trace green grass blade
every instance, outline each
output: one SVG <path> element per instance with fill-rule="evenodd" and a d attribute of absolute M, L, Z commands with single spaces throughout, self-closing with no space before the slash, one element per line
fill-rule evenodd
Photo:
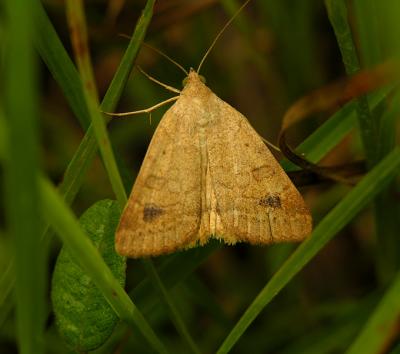
<path fill-rule="evenodd" d="M 240 338 L 247 328 L 264 308 L 289 282 L 326 244 L 330 240 L 364 207 L 380 192 L 391 179 L 397 175 L 400 167 L 400 149 L 398 147 L 391 153 L 360 181 L 332 211 L 317 225 L 310 238 L 303 242 L 289 258 L 261 291 L 253 302 L 246 311 L 225 340 L 218 351 L 218 354 L 227 353 Z"/>
<path fill-rule="evenodd" d="M 356 111 L 357 103 L 352 101 L 330 117 L 330 118 L 309 136 L 297 147 L 296 152 L 305 154 L 308 160 L 315 163 L 319 161 L 333 148 L 354 128 L 356 121 Z M 387 96 L 393 90 L 393 86 L 388 86 L 380 90 L 371 94 L 369 98 L 371 108 L 375 109 Z M 284 159 L 281 164 L 286 171 L 296 170 L 298 167 L 289 161 Z"/>
<path fill-rule="evenodd" d="M 276 93 L 281 92 L 274 97 L 279 101 L 278 106 L 283 106 L 283 98 L 279 97 L 283 89 L 281 84 L 277 77 L 276 73 L 271 69 L 273 66 L 268 56 L 262 55 L 255 45 L 253 36 L 255 29 L 251 21 L 246 16 L 246 9 L 244 9 L 235 20 L 233 24 L 238 27 L 242 34 L 244 39 L 244 43 L 245 47 L 248 52 L 248 58 L 257 69 L 264 82 L 270 89 L 274 89 Z M 220 0 L 221 5 L 227 14 L 229 19 L 233 16 L 243 3 L 236 0 Z"/>
<path fill-rule="evenodd" d="M 380 25 L 385 35 L 381 37 L 386 43 L 385 47 L 390 48 L 390 52 L 399 53 L 398 37 L 399 29 L 397 16 L 398 2 L 385 2 L 380 7 L 380 11 L 366 22 L 365 14 L 377 12 L 373 1 L 367 1 L 355 1 L 355 8 L 358 24 L 357 31 L 360 35 L 361 53 L 363 53 L 365 62 L 370 65 L 377 62 L 380 58 L 379 46 L 375 41 L 379 36 L 377 22 L 385 19 Z M 399 249 L 397 245 L 397 226 L 393 222 L 396 211 L 396 202 L 389 192 L 380 196 L 375 203 L 376 233 L 378 241 L 377 262 L 377 272 L 381 281 L 385 282 L 393 276 L 397 268 L 398 258 L 396 253 Z M 395 125 L 393 120 L 384 119 L 390 114 L 387 110 L 381 119 L 369 110 L 367 99 L 365 95 L 358 100 L 358 119 L 363 143 L 368 163 L 370 167 L 375 163 L 383 158 L 387 152 L 395 147 Z M 333 26 L 347 72 L 351 74 L 357 72 L 360 67 L 350 28 L 345 1 L 325 0 L 330 20 Z M 382 128 L 385 132 L 385 136 L 382 136 Z M 390 212 L 385 212 L 386 207 Z"/>
<path fill-rule="evenodd" d="M 186 279 L 182 287 L 185 295 L 195 306 L 198 306 L 204 310 L 213 318 L 217 325 L 218 325 L 222 328 L 228 329 L 232 324 L 228 315 L 220 305 L 220 304 L 215 297 L 214 293 L 208 287 L 197 274 L 191 274 L 191 276 Z"/>
<path fill-rule="evenodd" d="M 400 354 L 400 343 L 396 343 L 398 344 L 391 350 L 389 354 Z"/>
<path fill-rule="evenodd" d="M 14 265 L 14 256 L 12 247 L 12 243 L 10 239 L 8 234 L 4 232 L 0 229 L 0 328 L 2 327 L 9 314 L 9 310 L 14 304 L 10 296 L 12 288 L 14 285 L 15 274 Z M 0 120 L 3 118 L 0 112 Z M 2 134 L 0 134 L 0 139 L 2 138 Z"/>
<path fill-rule="evenodd" d="M 391 285 L 384 295 L 381 301 L 365 325 L 363 329 L 351 346 L 346 352 L 348 354 L 369 354 L 386 352 L 388 345 L 390 345 L 398 333 L 398 326 L 400 315 L 400 272 L 394 279 Z"/>
<path fill-rule="evenodd" d="M 284 80 L 285 89 L 285 93 L 288 97 L 290 102 L 304 94 L 304 90 L 310 90 L 320 86 L 323 82 L 322 68 L 318 59 L 316 34 L 312 25 L 314 16 L 318 8 L 312 0 L 306 0 L 289 3 L 283 1 L 269 0 L 257 1 L 258 10 L 272 35 L 279 51 L 279 60 L 278 64 Z M 296 28 L 295 32 L 292 28 Z"/>
<path fill-rule="evenodd" d="M 54 228 L 62 239 L 64 245 L 68 247 L 71 254 L 78 260 L 80 265 L 87 273 L 106 298 L 109 303 L 121 319 L 132 325 L 137 327 L 148 341 L 154 350 L 160 353 L 166 353 L 167 351 L 142 315 L 131 300 L 118 281 L 104 262 L 96 248 L 82 230 L 77 220 L 50 182 L 43 178 L 40 178 L 40 189 L 42 200 L 42 205 L 43 215 Z"/>
<path fill-rule="evenodd" d="M 40 1 L 35 0 L 33 3 L 35 7 L 35 22 L 37 30 L 35 34 L 34 41 L 36 48 L 47 67 L 62 90 L 73 112 L 78 119 L 82 127 L 86 130 L 90 123 L 90 119 L 84 98 L 82 88 L 77 71 L 58 36 L 47 15 Z"/>
<path fill-rule="evenodd" d="M 400 261 L 399 257 L 400 251 L 400 246 L 398 236 L 399 229 L 397 216 L 400 212 L 400 207 L 394 191 L 396 187 L 392 184 L 380 195 L 376 198 L 374 208 L 376 219 L 375 225 L 377 252 L 377 271 L 379 278 L 384 285 L 388 284 L 392 280 L 400 266 Z M 400 107 L 400 92 L 397 90 L 391 99 L 391 102 L 381 116 L 380 125 L 380 134 L 379 143 L 377 147 L 377 156 L 379 159 L 384 156 L 396 146 L 396 126 L 399 115 Z"/>
<path fill-rule="evenodd" d="M 172 290 L 178 283 L 182 282 L 193 272 L 217 249 L 221 246 L 220 243 L 212 242 L 202 247 L 195 248 L 183 252 L 171 255 L 157 268 L 157 272 L 162 279 L 164 287 L 168 290 Z M 133 298 L 135 302 L 145 315 L 150 314 L 154 307 L 156 305 L 162 300 L 158 295 L 158 293 L 153 291 L 154 283 L 150 280 L 150 276 L 148 276 L 139 283 L 133 290 L 129 292 L 130 297 Z M 115 342 L 120 342 L 123 338 L 124 332 L 120 331 L 116 336 Z"/>
<path fill-rule="evenodd" d="M 131 39 L 119 66 L 102 102 L 101 107 L 102 111 L 113 111 L 119 100 L 137 56 L 153 13 L 154 0 L 148 0 L 142 14 L 137 23 Z M 86 173 L 91 164 L 97 150 L 97 145 L 94 133 L 93 128 L 89 127 L 79 147 L 68 166 L 59 190 L 63 191 L 64 199 L 71 204 L 79 189 Z M 75 80 L 79 83 L 81 83 L 77 74 Z"/>
<path fill-rule="evenodd" d="M 360 66 L 350 26 L 348 20 L 347 6 L 344 0 L 325 0 L 328 16 L 334 30 L 339 47 L 342 55 L 342 59 L 347 73 L 350 75 L 354 74 L 360 70 Z M 377 134 L 378 130 L 377 129 L 378 125 L 376 119 L 371 113 L 369 106 L 367 96 L 363 96 L 357 99 L 357 113 L 361 136 L 367 160 L 371 167 L 375 161 L 376 155 L 376 151 L 375 147 L 378 139 Z"/>
<path fill-rule="evenodd" d="M 144 263 L 148 273 L 152 279 L 154 284 L 157 284 L 156 288 L 159 292 L 161 297 L 167 305 L 170 312 L 170 316 L 177 330 L 185 341 L 187 345 L 191 352 L 196 353 L 201 353 L 201 352 L 193 340 L 183 320 L 172 299 L 169 295 L 151 261 L 145 260 Z"/>
<path fill-rule="evenodd" d="M 72 110 L 82 126 L 86 129 L 90 123 L 90 119 L 84 98 L 81 84 L 77 70 L 69 57 L 58 36 L 43 7 L 39 1 L 34 1 L 35 7 L 37 31 L 35 38 L 35 44 L 38 51 L 56 81 L 60 86 Z M 105 111 L 113 111 L 117 104 L 124 88 L 143 40 L 152 16 L 152 12 L 155 0 L 148 0 L 142 14 L 137 23 L 131 39 L 118 68 L 106 93 L 102 101 L 101 108 Z"/>
<path fill-rule="evenodd" d="M 44 352 L 43 342 L 45 287 L 45 253 L 43 247 L 40 243 L 39 224 L 39 198 L 37 178 L 39 159 L 39 150 L 36 118 L 38 101 L 37 72 L 37 61 L 32 44 L 32 34 L 34 30 L 34 24 L 31 15 L 33 5 L 22 0 L 10 0 L 5 2 L 5 8 L 7 16 L 7 29 L 6 66 L 4 82 L 4 101 L 8 127 L 8 142 L 12 142 L 8 147 L 8 162 L 5 167 L 6 211 L 9 231 L 13 242 L 15 258 L 14 266 L 16 278 L 16 303 L 17 331 L 19 352 L 23 354 L 39 354 Z"/>
<path fill-rule="evenodd" d="M 400 212 L 400 207 L 394 191 L 396 187 L 392 184 L 387 190 L 376 199 L 375 204 L 376 225 L 377 245 L 378 275 L 384 285 L 388 284 L 392 280 L 400 266 L 400 244 L 398 241 L 398 221 L 397 216 Z M 355 3 L 358 13 L 357 20 L 366 12 L 373 13 L 379 8 L 379 15 L 372 19 L 371 17 L 372 24 L 368 25 L 366 18 L 359 22 L 357 29 L 360 32 L 365 32 L 365 36 L 364 40 L 360 42 L 362 48 L 367 48 L 364 51 L 366 57 L 375 59 L 374 50 L 385 48 L 385 56 L 389 56 L 398 57 L 400 53 L 400 45 L 398 40 L 400 33 L 400 27 L 398 19 L 400 8 L 399 2 L 395 0 L 388 0 L 378 5 L 373 1 L 369 0 L 365 2 L 356 1 Z M 398 90 L 390 99 L 387 108 L 380 117 L 379 126 L 379 136 L 377 150 L 377 161 L 393 149 L 396 144 L 397 126 L 397 122 L 400 103 L 400 95 Z M 371 45 L 377 43 L 375 38 L 381 36 L 383 42 L 381 46 Z M 380 23 L 380 28 L 376 26 L 375 22 Z"/>
<path fill-rule="evenodd" d="M 359 44 L 360 57 L 365 66 L 370 67 L 377 64 L 381 61 L 382 55 L 381 50 L 382 50 L 381 46 L 375 44 L 380 43 L 379 22 L 379 16 L 376 15 L 379 11 L 377 4 L 374 0 L 356 0 L 352 2 L 352 8 L 354 12 L 354 19 L 355 21 Z M 382 9 L 381 4 L 379 4 L 380 9 Z M 395 12 L 397 18 L 397 12 Z"/>
<path fill-rule="evenodd" d="M 119 67 L 114 76 L 102 101 L 101 108 L 105 111 L 112 111 L 115 109 L 116 105 L 129 78 L 129 75 L 133 67 L 137 55 L 143 42 L 149 24 L 152 17 L 155 0 L 148 0 L 141 16 L 138 21 L 134 32 L 123 57 L 120 63 Z"/>
<path fill-rule="evenodd" d="M 59 191 L 68 205 L 72 204 L 83 182 L 85 176 L 85 172 L 89 170 L 97 151 L 96 139 L 95 139 L 92 126 L 89 126 L 87 132 L 81 141 L 77 151 L 68 165 L 64 174 L 64 178 L 59 186 Z"/>
<path fill-rule="evenodd" d="M 183 281 L 193 272 L 221 245 L 213 243 L 211 243 L 205 246 L 189 250 L 182 253 L 174 254 L 161 264 L 157 270 L 160 276 L 163 280 L 163 283 L 166 289 L 172 289 L 174 286 Z M 144 311 L 149 311 L 154 305 L 158 299 L 151 290 L 152 285 L 149 278 L 146 278 L 135 287 L 130 293 L 131 297 L 133 297 Z"/>
<path fill-rule="evenodd" d="M 281 354 L 289 354 L 293 353 L 304 354 L 337 353 L 344 353 L 351 340 L 360 329 L 365 321 L 372 306 L 376 304 L 376 294 L 373 293 L 357 300 L 351 300 L 346 304 L 325 304 L 325 310 L 323 305 L 315 311 L 313 316 L 320 312 L 318 317 L 322 315 L 321 320 L 326 319 L 326 315 L 330 312 L 328 324 L 323 326 L 317 326 L 305 335 L 300 335 L 287 346 Z M 321 314 L 325 311 L 325 315 Z"/>
<path fill-rule="evenodd" d="M 155 0 L 148 0 L 142 14 L 137 23 L 131 39 L 118 68 L 101 104 L 102 111 L 113 111 L 119 100 L 137 56 L 152 16 Z M 71 204 L 81 185 L 84 177 L 94 157 L 97 150 L 97 146 L 93 128 L 90 126 L 87 132 L 79 147 L 69 165 L 64 175 L 63 181 L 60 186 L 60 190 L 63 191 L 64 198 Z M 76 74 L 76 79 L 79 83 L 79 78 Z"/>
<path fill-rule="evenodd" d="M 88 47 L 88 40 L 85 15 L 82 0 L 68 0 L 66 3 L 67 13 L 67 17 L 71 31 L 71 37 L 82 82 L 84 97 L 86 102 L 96 138 L 110 182 L 116 197 L 122 208 L 125 205 L 127 198 L 123 183 L 119 172 L 107 131 L 105 122 L 101 113 L 99 105 L 96 85 Z"/>

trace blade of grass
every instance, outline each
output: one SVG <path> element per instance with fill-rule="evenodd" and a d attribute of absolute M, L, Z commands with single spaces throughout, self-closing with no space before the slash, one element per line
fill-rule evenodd
<path fill-rule="evenodd" d="M 231 349 L 258 315 L 264 308 L 289 282 L 347 223 L 380 192 L 391 179 L 397 175 L 400 167 L 400 148 L 397 148 L 392 152 L 359 182 L 346 196 L 317 226 L 310 237 L 302 243 L 260 292 L 253 302 L 248 308 L 224 341 L 218 351 L 219 354 L 226 353 Z"/>
<path fill-rule="evenodd" d="M 35 23 L 37 28 L 34 38 L 34 43 L 38 52 L 54 78 L 59 84 L 74 114 L 78 119 L 82 127 L 86 130 L 90 123 L 90 119 L 84 97 L 77 70 L 70 59 L 66 51 L 48 17 L 40 1 L 34 0 L 33 2 L 35 19 Z"/>
<path fill-rule="evenodd" d="M 263 80 L 265 85 L 271 89 L 273 89 L 275 93 L 275 99 L 279 108 L 284 108 L 284 97 L 282 84 L 275 71 L 271 69 L 273 66 L 269 61 L 268 56 L 260 54 L 259 50 L 256 48 L 253 36 L 252 35 L 254 32 L 252 22 L 246 16 L 245 10 L 240 15 L 233 23 L 241 32 L 244 38 L 244 44 L 249 54 L 248 58 L 255 65 Z M 220 0 L 221 5 L 230 19 L 236 13 L 242 4 L 236 0 Z"/>
<path fill-rule="evenodd" d="M 222 328 L 227 329 L 232 325 L 228 316 L 215 297 L 215 295 L 197 275 L 198 274 L 191 274 L 182 286 L 182 290 L 187 298 L 192 301 L 194 305 L 198 306 L 203 309 L 213 317 L 214 323 Z"/>
<path fill-rule="evenodd" d="M 163 284 L 167 290 L 172 289 L 179 283 L 183 281 L 204 261 L 208 258 L 208 256 L 216 250 L 220 244 L 212 242 L 206 246 L 188 250 L 181 253 L 174 254 L 168 257 L 157 269 L 157 271 L 163 280 Z M 138 307 L 146 315 L 150 314 L 159 301 L 158 294 L 153 291 L 154 283 L 152 285 L 149 275 L 139 283 L 133 290 L 129 292 L 130 297 L 133 298 Z M 121 330 L 114 333 L 113 343 L 120 343 L 126 334 L 126 330 Z M 106 348 L 100 352 L 103 353 L 107 353 L 110 351 Z"/>
<path fill-rule="evenodd" d="M 354 18 L 356 25 L 357 32 L 359 43 L 360 56 L 362 61 L 366 67 L 370 67 L 379 63 L 382 57 L 381 52 L 381 46 L 376 44 L 381 43 L 379 28 L 379 16 L 376 15 L 379 13 L 376 2 L 373 0 L 356 0 L 352 2 L 352 7 L 355 14 Z"/>
<path fill-rule="evenodd" d="M 392 224 L 394 219 L 385 209 L 395 212 L 396 207 L 389 192 L 379 196 L 375 202 L 375 211 L 377 243 L 377 250 L 376 265 L 378 276 L 382 283 L 387 282 L 395 273 L 398 262 L 397 248 L 397 225 Z M 394 139 L 396 129 L 392 120 L 378 120 L 378 116 L 371 114 L 366 96 L 358 99 L 358 119 L 363 143 L 369 167 L 379 161 L 395 146 Z M 347 8 L 344 0 L 337 1 L 327 0 L 325 2 L 329 17 L 335 32 L 347 73 L 352 74 L 360 69 L 359 62 L 347 16 Z M 361 36 L 361 51 L 366 55 L 365 60 L 369 64 L 378 60 L 379 50 L 370 47 L 366 42 L 375 43 L 374 40 L 377 35 L 376 16 L 368 23 L 367 28 L 362 16 L 367 12 L 374 11 L 373 1 L 356 2 L 355 12 L 359 14 L 358 19 L 361 23 L 359 29 Z M 392 36 L 400 32 L 396 15 L 386 16 L 385 21 L 389 30 L 385 32 L 385 36 L 395 40 L 387 45 L 395 52 L 399 52 L 397 41 L 398 35 Z M 398 2 L 385 3 L 386 14 L 396 14 L 396 8 L 399 9 Z M 382 127 L 387 136 L 381 137 Z M 370 36 L 369 41 L 365 36 Z M 379 48 L 378 44 L 373 47 Z"/>
<path fill-rule="evenodd" d="M 56 81 L 59 85 L 68 101 L 73 112 L 80 122 L 82 127 L 86 129 L 90 123 L 90 118 L 88 114 L 87 107 L 83 95 L 82 87 L 78 73 L 61 42 L 43 7 L 39 1 L 34 1 L 37 28 L 37 32 L 35 38 L 35 44 L 38 51 Z M 108 89 L 102 101 L 101 108 L 104 111 L 113 111 L 117 104 L 127 81 L 137 55 L 152 17 L 152 13 L 155 0 L 148 0 L 142 14 L 137 23 L 134 31 L 124 55 Z"/>
<path fill-rule="evenodd" d="M 331 150 L 354 128 L 356 121 L 356 112 L 357 102 L 351 101 L 333 115 L 323 124 L 305 139 L 296 149 L 297 152 L 306 155 L 308 160 L 315 163 L 319 161 Z M 370 104 L 372 109 L 375 109 L 386 98 L 389 93 L 393 91 L 393 86 L 388 86 L 371 94 L 370 95 Z M 290 171 L 298 169 L 298 167 L 289 161 L 285 159 L 281 163 L 286 171 Z"/>
<path fill-rule="evenodd" d="M 399 203 L 394 192 L 395 187 L 393 182 L 383 193 L 376 198 L 374 205 L 375 219 L 375 228 L 377 248 L 377 272 L 382 284 L 387 284 L 392 280 L 400 266 L 400 247 L 398 235 L 399 230 L 397 217 L 400 211 Z M 380 131 L 379 144 L 377 147 L 377 157 L 380 159 L 392 149 L 396 144 L 395 138 L 396 132 L 396 121 L 399 116 L 400 106 L 400 93 L 398 90 L 390 100 L 388 107 L 382 114 L 380 122 Z"/>
<path fill-rule="evenodd" d="M 313 19 L 318 8 L 312 0 L 305 0 L 291 3 L 289 6 L 286 1 L 267 0 L 257 2 L 258 10 L 272 34 L 278 50 L 279 60 L 278 64 L 281 69 L 287 94 L 289 101 L 295 100 L 307 90 L 313 89 L 322 84 L 322 68 L 318 59 L 316 48 L 318 42 L 316 36 Z M 292 28 L 296 28 L 295 32 Z"/>
<path fill-rule="evenodd" d="M 400 354 L 400 343 L 397 343 L 393 349 L 391 350 L 389 354 Z"/>
<path fill-rule="evenodd" d="M 387 349 L 393 344 L 393 340 L 398 336 L 398 330 L 400 314 L 400 302 L 399 298 L 400 290 L 400 273 L 398 273 L 375 310 L 370 317 L 364 327 L 348 350 L 345 352 L 348 354 L 357 354 L 361 353 L 365 354 L 382 353 L 387 352 Z"/>
<path fill-rule="evenodd" d="M 392 280 L 400 266 L 400 245 L 398 241 L 398 221 L 397 216 L 400 215 L 400 207 L 394 192 L 395 187 L 392 183 L 385 192 L 376 199 L 375 204 L 376 221 L 375 226 L 377 238 L 378 264 L 379 277 L 383 284 L 387 284 Z M 376 20 L 372 19 L 372 26 L 369 27 L 365 20 L 360 23 L 357 29 L 365 32 L 365 39 L 361 43 L 362 47 L 369 49 L 364 51 L 365 55 L 374 59 L 374 50 L 371 45 L 365 43 L 369 38 L 369 43 L 379 43 L 374 41 L 376 37 L 381 36 L 383 42 L 381 46 L 373 46 L 379 48 L 385 48 L 385 55 L 392 56 L 398 58 L 400 53 L 400 45 L 398 40 L 400 33 L 400 28 L 398 18 L 400 7 L 399 1 L 393 0 L 386 0 L 379 4 L 378 9 L 375 2 L 370 0 L 365 2 L 356 1 L 356 8 L 360 16 L 365 14 L 361 11 L 372 13 L 377 10 Z M 380 118 L 379 135 L 377 150 L 377 159 L 379 160 L 389 152 L 396 144 L 396 137 L 397 131 L 396 127 L 400 102 L 400 95 L 398 90 L 389 100 L 388 107 Z M 381 26 L 377 28 L 375 21 Z"/>
<path fill-rule="evenodd" d="M 156 288 L 160 294 L 159 296 L 167 303 L 168 308 L 171 313 L 170 315 L 172 319 L 177 330 L 186 343 L 190 351 L 194 353 L 201 353 L 201 352 L 193 340 L 187 328 L 183 321 L 179 312 L 176 307 L 174 302 L 168 293 L 155 269 L 154 265 L 148 260 L 143 262 L 147 270 L 147 272 L 153 280 L 153 283 L 159 284 Z"/>
<path fill-rule="evenodd" d="M 70 0 L 66 1 L 67 18 L 70 29 L 72 44 L 74 50 L 77 63 L 82 82 L 83 90 L 83 94 L 86 102 L 96 138 L 110 182 L 116 197 L 121 207 L 124 207 L 127 199 L 126 193 L 118 169 L 110 141 L 107 132 L 106 125 L 100 110 L 97 91 L 88 47 L 86 21 L 82 1 L 80 0 Z"/>
<path fill-rule="evenodd" d="M 31 15 L 33 5 L 22 0 L 7 0 L 5 4 L 8 34 L 4 88 L 9 139 L 12 143 L 7 146 L 9 156 L 5 168 L 6 211 L 9 231 L 12 239 L 15 258 L 14 266 L 16 278 L 15 284 L 16 296 L 16 311 L 19 352 L 23 354 L 39 354 L 44 352 L 43 340 L 45 303 L 45 251 L 40 243 L 39 224 L 39 198 L 37 178 L 39 159 L 38 137 L 36 120 L 37 116 L 38 93 L 37 80 L 37 61 L 32 44 L 32 34 L 34 30 L 34 24 Z"/>
<path fill-rule="evenodd" d="M 376 304 L 377 293 L 373 293 L 366 296 L 350 302 L 342 307 L 339 303 L 336 307 L 334 303 L 328 304 L 328 308 L 323 308 L 324 304 L 318 309 L 317 307 L 317 312 L 322 310 L 325 314 L 320 313 L 318 317 L 322 315 L 321 320 L 328 325 L 318 326 L 309 332 L 305 336 L 301 336 L 291 342 L 285 349 L 282 354 L 297 353 L 311 354 L 330 353 L 343 353 L 346 349 L 354 336 L 359 330 L 365 322 L 371 307 Z"/>
<path fill-rule="evenodd" d="M 8 286 L 8 288 L 0 288 L 0 309 L 4 305 L 6 301 L 8 296 L 12 289 L 10 289 L 11 285 L 14 284 L 12 280 L 15 276 L 15 272 L 13 268 L 13 266 L 14 262 L 11 262 L 11 259 L 13 259 L 12 255 L 10 261 L 9 261 L 7 266 L 2 272 L 0 279 L 0 283 L 3 285 Z M 0 327 L 1 325 L 1 320 L 0 322 Z M 8 251 L 11 253 L 11 250 Z"/>
<path fill-rule="evenodd" d="M 158 271 L 163 281 L 164 286 L 168 289 L 172 289 L 174 286 L 183 281 L 196 269 L 201 265 L 203 261 L 209 257 L 214 251 L 220 247 L 220 244 L 211 243 L 203 247 L 198 248 L 186 251 L 182 253 L 175 254 L 171 256 L 159 266 Z M 149 312 L 151 308 L 155 305 L 157 299 L 151 289 L 152 284 L 150 282 L 149 278 L 146 278 L 137 285 L 130 293 L 130 294 L 140 305 L 144 312 Z"/>
<path fill-rule="evenodd" d="M 137 23 L 135 29 L 128 46 L 118 68 L 106 93 L 101 104 L 101 110 L 106 111 L 113 111 L 119 100 L 133 66 L 152 16 L 155 0 L 148 0 L 142 14 Z M 93 128 L 90 126 L 76 153 L 68 166 L 59 190 L 63 191 L 66 200 L 72 202 L 81 185 L 83 178 L 91 163 L 97 150 L 97 146 Z M 81 83 L 77 73 L 74 80 Z M 61 81 L 59 85 L 64 85 Z"/>
<path fill-rule="evenodd" d="M 360 70 L 360 66 L 350 26 L 348 20 L 347 7 L 344 0 L 325 0 L 325 4 L 328 14 L 329 19 L 334 30 L 341 54 L 345 69 L 348 75 L 354 74 Z M 378 124 L 375 118 L 371 113 L 367 96 L 363 96 L 357 99 L 357 107 L 356 107 L 358 119 L 363 145 L 366 155 L 367 162 L 370 167 L 374 164 L 376 157 L 376 148 L 375 148 L 377 141 Z"/>

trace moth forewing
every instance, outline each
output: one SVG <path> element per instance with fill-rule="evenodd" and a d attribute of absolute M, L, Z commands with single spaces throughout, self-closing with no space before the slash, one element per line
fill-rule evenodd
<path fill-rule="evenodd" d="M 197 73 L 191 70 L 187 78 L 187 82 L 178 99 L 163 117 L 153 137 L 117 230 L 116 239 L 116 250 L 125 256 L 136 257 L 156 256 L 207 242 L 212 235 L 230 244 L 245 241 L 255 244 L 301 240 L 311 233 L 311 215 L 300 194 L 245 117 L 225 102 L 218 98 L 202 81 Z"/>
<path fill-rule="evenodd" d="M 302 240 L 311 233 L 311 217 L 308 209 L 302 197 L 274 157 L 244 116 L 213 94 L 212 102 L 213 111 L 218 112 L 212 126 L 210 125 L 207 135 L 207 145 L 212 185 L 217 202 L 218 210 L 225 232 L 222 238 L 230 243 L 245 241 L 255 244 L 265 244 L 275 242 Z"/>
<path fill-rule="evenodd" d="M 201 187 L 198 181 L 201 166 L 198 140 L 198 132 L 193 126 L 193 119 L 190 112 L 186 111 L 187 99 L 182 95 L 177 101 L 165 114 L 160 122 L 152 139 L 120 222 L 116 235 L 116 247 L 118 252 L 129 257 L 137 257 L 157 255 L 172 252 L 192 241 L 198 233 L 201 210 L 200 200 Z"/>

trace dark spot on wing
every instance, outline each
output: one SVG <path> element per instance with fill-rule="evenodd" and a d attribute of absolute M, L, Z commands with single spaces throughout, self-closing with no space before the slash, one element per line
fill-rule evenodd
<path fill-rule="evenodd" d="M 259 205 L 269 207 L 276 208 L 280 208 L 281 206 L 281 201 L 279 195 L 275 194 L 269 194 L 259 200 Z"/>
<path fill-rule="evenodd" d="M 143 212 L 143 220 L 146 222 L 150 222 L 152 221 L 163 214 L 164 212 L 164 210 L 160 207 L 156 205 L 152 204 L 145 204 Z"/>

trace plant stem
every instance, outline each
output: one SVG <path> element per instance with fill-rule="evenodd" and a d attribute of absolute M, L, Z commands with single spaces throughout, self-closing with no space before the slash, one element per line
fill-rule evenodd
<path fill-rule="evenodd" d="M 344 0 L 325 0 L 325 3 L 330 21 L 333 27 L 342 57 L 346 72 L 348 75 L 352 75 L 356 73 L 360 70 L 360 65 L 351 30 L 348 20 L 348 16 L 346 4 Z M 371 113 L 367 96 L 362 96 L 357 99 L 357 108 L 358 120 L 363 144 L 367 161 L 370 168 L 376 161 L 376 147 L 378 136 L 378 124 L 375 118 Z"/>

